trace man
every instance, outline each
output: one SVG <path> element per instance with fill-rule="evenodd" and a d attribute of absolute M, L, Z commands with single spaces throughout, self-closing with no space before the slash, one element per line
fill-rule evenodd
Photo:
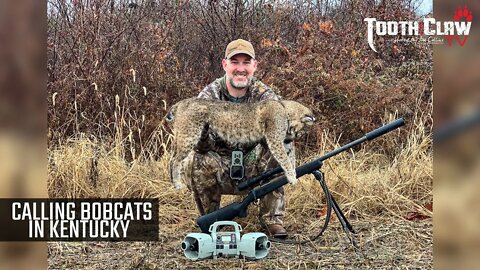
<path fill-rule="evenodd" d="M 254 176 L 270 168 L 276 167 L 277 163 L 271 156 L 267 148 L 259 144 L 230 144 L 220 139 L 212 131 L 204 134 L 195 152 L 188 156 L 191 169 L 187 174 L 187 186 L 193 193 L 199 211 L 202 215 L 219 209 L 221 194 L 246 194 L 238 191 L 236 187 L 240 181 Z M 240 103 L 249 102 L 257 102 L 269 99 L 278 100 L 278 96 L 267 86 L 252 76 L 257 68 L 254 49 L 251 43 L 241 39 L 228 43 L 222 63 L 225 75 L 205 87 L 198 96 L 199 98 L 214 99 Z M 260 203 L 260 220 L 269 235 L 276 237 L 286 237 L 287 233 L 283 226 L 283 220 L 285 208 L 285 199 L 283 187 L 263 198 Z M 242 170 L 233 172 L 232 163 L 232 155 L 234 151 L 243 155 L 244 174 L 242 178 Z M 294 152 L 291 144 L 286 147 L 290 149 L 290 156 Z"/>

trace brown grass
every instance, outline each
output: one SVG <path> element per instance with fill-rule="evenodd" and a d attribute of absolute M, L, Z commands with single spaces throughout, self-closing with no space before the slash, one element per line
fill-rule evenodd
<path fill-rule="evenodd" d="M 347 269 L 412 266 L 429 268 L 432 258 L 432 235 L 431 218 L 424 221 L 409 221 L 405 218 L 408 212 L 416 212 L 428 216 L 433 214 L 423 206 L 432 201 L 432 156 L 430 132 L 424 128 L 425 115 L 416 115 L 414 127 L 403 145 L 395 145 L 395 133 L 386 135 L 382 144 L 391 148 L 376 152 L 370 147 L 341 154 L 325 162 L 323 170 L 330 189 L 357 231 L 360 250 L 356 251 L 350 246 L 338 222 L 334 218 L 325 236 L 318 242 L 303 246 L 275 245 L 268 259 L 258 262 L 249 262 L 234 260 L 208 261 L 190 264 L 194 268 L 199 267 L 213 269 L 224 267 L 275 269 L 279 267 L 314 268 L 327 265 L 331 268 L 343 267 Z M 81 136 L 70 140 L 49 152 L 49 193 L 51 197 L 66 197 L 70 198 L 95 197 L 107 198 L 120 197 L 152 197 L 160 199 L 160 241 L 153 243 L 51 243 L 49 262 L 52 269 L 60 269 L 61 265 L 78 268 L 110 268 L 141 269 L 190 268 L 179 247 L 179 243 L 187 233 L 198 230 L 194 222 L 198 214 L 189 191 L 176 192 L 168 179 L 167 165 L 170 157 L 170 135 L 160 126 L 149 139 L 136 158 L 131 162 L 125 161 L 125 145 L 128 141 L 128 136 L 122 140 L 118 135 L 116 141 L 109 145 L 99 140 Z M 296 186 L 287 186 L 287 211 L 286 224 L 292 237 L 300 238 L 317 233 L 323 221 L 322 211 L 324 204 L 321 188 L 311 176 L 302 178 Z M 339 146 L 336 140 L 324 132 L 318 153 L 299 159 L 304 162 L 319 156 Z M 257 231 L 262 229 L 256 222 L 257 208 L 252 206 L 249 217 L 240 221 L 246 231 Z M 155 159 L 155 153 L 160 147 L 165 152 L 160 159 Z M 240 197 L 226 196 L 225 204 Z M 123 259 L 127 254 L 134 257 L 133 261 Z M 288 260 L 293 255 L 294 261 Z M 394 152 L 393 156 L 385 154 Z"/>

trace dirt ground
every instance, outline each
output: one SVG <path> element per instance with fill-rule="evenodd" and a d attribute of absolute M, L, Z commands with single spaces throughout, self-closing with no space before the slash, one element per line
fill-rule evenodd
<path fill-rule="evenodd" d="M 338 221 L 332 220 L 323 237 L 312 243 L 302 246 L 273 243 L 267 258 L 257 261 L 250 261 L 242 259 L 226 259 L 195 261 L 188 260 L 183 254 L 180 248 L 181 241 L 189 231 L 175 230 L 160 230 L 160 238 L 158 242 L 55 242 L 49 243 L 48 254 L 49 269 L 423 269 L 433 269 L 433 245 L 432 220 L 410 221 L 397 217 L 391 218 L 374 218 L 367 220 L 350 220 L 357 233 L 355 237 L 360 249 L 355 250 L 342 230 Z"/>

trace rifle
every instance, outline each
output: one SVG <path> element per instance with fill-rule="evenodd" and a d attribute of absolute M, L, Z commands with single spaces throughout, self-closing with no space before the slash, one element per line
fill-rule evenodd
<path fill-rule="evenodd" d="M 456 119 L 449 123 L 441 127 L 441 128 L 434 132 L 433 139 L 434 144 L 443 142 L 448 140 L 480 124 L 480 110 L 474 113 L 465 117 L 460 118 Z"/>
<path fill-rule="evenodd" d="M 246 217 L 247 213 L 247 209 L 250 204 L 281 187 L 289 183 L 285 176 L 280 176 L 272 180 L 251 190 L 241 202 L 235 202 L 215 211 L 204 215 L 197 218 L 197 224 L 204 233 L 208 232 L 210 225 L 217 221 L 221 221 L 232 220 L 237 217 Z M 332 151 L 317 159 L 296 168 L 296 176 L 297 178 L 310 173 L 314 174 L 323 166 L 323 161 L 343 152 L 368 140 L 369 141 L 374 139 L 398 128 L 405 124 L 403 117 L 368 133 L 362 137 L 339 148 Z M 246 180 L 238 185 L 238 190 L 244 190 L 264 181 L 268 180 L 276 174 L 283 172 L 282 167 L 278 167 L 265 172 L 258 176 Z"/>

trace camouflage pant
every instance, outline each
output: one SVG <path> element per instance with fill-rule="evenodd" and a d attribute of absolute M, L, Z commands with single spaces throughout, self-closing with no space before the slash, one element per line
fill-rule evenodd
<path fill-rule="evenodd" d="M 248 193 L 248 190 L 239 192 L 236 187 L 238 182 L 230 178 L 229 170 L 230 164 L 230 156 L 221 156 L 215 152 L 209 152 L 202 154 L 192 151 L 188 156 L 187 174 L 187 179 L 181 179 L 184 183 L 193 194 L 199 211 L 201 215 L 217 210 L 220 206 L 221 194 L 227 194 L 242 195 Z M 285 202 L 284 189 L 280 188 L 260 199 L 260 207 L 259 212 L 260 220 L 263 225 L 276 224 L 283 224 L 283 220 L 285 209 Z M 270 168 L 276 166 L 276 162 L 268 152 L 258 160 L 249 161 L 247 155 L 244 162 L 245 168 L 245 179 L 252 177 L 266 170 L 267 166 Z"/>

